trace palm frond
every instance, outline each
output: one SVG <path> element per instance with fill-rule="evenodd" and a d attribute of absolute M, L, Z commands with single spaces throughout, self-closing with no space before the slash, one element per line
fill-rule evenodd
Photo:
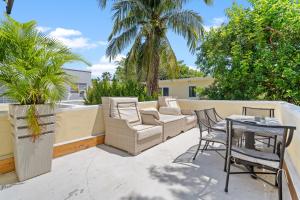
<path fill-rule="evenodd" d="M 165 16 L 163 17 L 166 19 L 168 27 L 169 27 L 176 33 L 184 37 L 187 41 L 187 45 L 188 45 L 191 52 L 194 52 L 197 47 L 200 38 L 203 34 L 204 33 L 204 29 L 202 25 L 202 18 L 198 14 L 193 11 L 189 10 L 184 11 L 169 13 Z"/>
<path fill-rule="evenodd" d="M 123 51 L 134 39 L 137 34 L 138 28 L 135 26 L 120 34 L 122 35 L 112 39 L 111 40 L 106 50 L 106 56 L 110 58 L 110 60 L 114 59 L 117 55 Z"/>

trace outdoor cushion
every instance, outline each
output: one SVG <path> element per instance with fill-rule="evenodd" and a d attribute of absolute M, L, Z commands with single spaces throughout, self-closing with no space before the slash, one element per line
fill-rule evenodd
<path fill-rule="evenodd" d="M 161 107 L 160 106 L 159 111 L 161 114 L 172 115 L 181 115 L 181 111 L 180 108 L 172 107 Z"/>
<path fill-rule="evenodd" d="M 231 153 L 233 157 L 237 158 L 251 162 L 256 163 L 267 166 L 272 167 L 276 169 L 278 168 L 279 170 L 279 163 L 280 159 L 278 155 L 273 153 L 266 152 L 243 148 L 235 147 L 233 147 Z"/>
<path fill-rule="evenodd" d="M 159 113 L 156 108 L 149 108 L 145 109 L 141 109 L 140 112 L 141 114 L 148 115 L 152 115 L 155 119 L 159 120 L 160 116 L 159 118 Z"/>
<path fill-rule="evenodd" d="M 197 121 L 197 117 L 194 115 L 184 115 L 186 120 L 187 125 L 188 124 L 195 123 Z"/>
<path fill-rule="evenodd" d="M 135 125 L 137 126 L 133 126 L 133 129 L 137 130 L 137 138 L 138 140 L 142 140 L 150 137 L 156 135 L 162 134 L 162 126 L 146 125 Z"/>
<path fill-rule="evenodd" d="M 111 98 L 110 107 L 110 114 L 112 118 L 123 119 L 127 120 L 130 124 L 134 125 L 141 124 L 141 117 L 137 107 L 138 101 L 138 99 L 136 98 Z"/>
<path fill-rule="evenodd" d="M 173 107 L 180 108 L 178 104 L 177 105 L 177 100 L 175 98 L 171 97 L 159 97 L 159 106 L 162 107 Z"/>
<path fill-rule="evenodd" d="M 184 115 L 195 115 L 195 111 L 193 110 L 187 110 L 181 109 L 181 113 Z"/>

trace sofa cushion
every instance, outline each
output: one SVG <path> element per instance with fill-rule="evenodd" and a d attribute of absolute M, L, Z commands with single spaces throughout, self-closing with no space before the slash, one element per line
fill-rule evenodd
<path fill-rule="evenodd" d="M 181 109 L 181 113 L 184 115 L 196 115 L 194 110 L 189 110 Z"/>
<path fill-rule="evenodd" d="M 162 134 L 162 126 L 146 125 L 136 125 L 132 127 L 134 128 L 133 129 L 137 130 L 137 138 L 138 140 L 142 140 L 156 135 Z"/>
<path fill-rule="evenodd" d="M 159 105 L 161 107 L 173 107 L 180 108 L 178 104 L 176 99 L 172 97 L 168 96 L 163 96 L 165 97 L 159 97 L 159 101 L 158 99 Z"/>
<path fill-rule="evenodd" d="M 179 120 L 185 118 L 185 116 L 181 115 L 170 115 L 160 114 L 160 119 L 159 121 L 163 122 L 161 123 L 166 123 L 172 121 Z"/>
<path fill-rule="evenodd" d="M 141 109 L 140 112 L 141 114 L 146 115 L 152 115 L 155 119 L 159 120 L 160 117 L 159 114 L 158 110 L 155 108 L 149 108 L 145 109 Z"/>
<path fill-rule="evenodd" d="M 141 117 L 137 107 L 138 103 L 138 99 L 136 98 L 126 98 L 119 97 L 115 98 L 111 98 L 110 101 L 110 116 L 113 118 L 123 119 L 127 120 L 130 124 L 134 125 L 141 124 Z"/>
<path fill-rule="evenodd" d="M 161 107 L 160 106 L 159 111 L 161 114 L 170 115 L 181 115 L 181 111 L 180 108 L 172 107 Z"/>
<path fill-rule="evenodd" d="M 186 123 L 189 124 L 196 123 L 197 119 L 196 115 L 184 115 L 186 120 Z"/>

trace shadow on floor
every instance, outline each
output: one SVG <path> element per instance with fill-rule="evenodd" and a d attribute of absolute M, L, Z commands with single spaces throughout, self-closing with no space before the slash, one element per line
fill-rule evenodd
<path fill-rule="evenodd" d="M 15 172 L 9 172 L 11 173 L 7 173 L 0 176 L 0 192 L 4 190 L 14 186 L 17 185 L 23 184 L 23 182 L 19 182 L 18 180 Z"/>
<path fill-rule="evenodd" d="M 110 146 L 103 144 L 96 146 L 98 148 L 102 150 L 111 154 L 113 154 L 123 157 L 132 157 L 131 155 L 126 152 Z"/>
<path fill-rule="evenodd" d="M 172 164 L 160 167 L 153 165 L 149 170 L 150 176 L 154 179 L 171 187 L 170 191 L 175 199 L 187 199 L 191 200 L 202 199 L 239 199 L 241 198 L 239 190 L 254 191 L 264 186 L 260 185 L 258 181 L 244 176 L 231 176 L 231 185 L 234 190 L 227 194 L 224 191 L 226 173 L 223 171 L 224 163 L 224 159 L 214 151 L 204 151 L 202 154 L 200 151 L 195 161 L 192 160 L 198 145 L 194 145 L 174 160 Z M 233 171 L 237 170 L 241 171 L 234 167 Z M 257 197 L 254 193 L 254 197 L 257 198 Z"/>
<path fill-rule="evenodd" d="M 217 184 L 219 179 L 220 179 L 220 175 L 225 177 L 225 173 L 222 173 L 223 170 L 221 166 L 223 166 L 222 158 L 217 155 L 210 155 L 216 152 L 200 153 L 195 161 L 192 160 L 193 157 L 198 145 L 194 145 L 185 152 L 176 158 L 173 162 L 173 164 L 179 164 L 182 166 L 168 166 L 160 167 L 152 166 L 149 170 L 151 177 L 158 180 L 160 182 L 173 186 L 177 185 L 183 187 L 183 189 L 170 189 L 171 192 L 175 199 L 187 199 L 191 200 L 202 199 L 206 199 L 207 195 L 211 196 L 211 193 L 216 192 L 212 188 Z M 207 169 L 207 166 L 213 166 L 220 171 L 221 173 L 215 173 L 215 170 L 211 170 Z"/>
<path fill-rule="evenodd" d="M 148 197 L 133 193 L 129 195 L 130 196 L 120 198 L 120 200 L 165 200 L 164 198 L 158 197 Z"/>

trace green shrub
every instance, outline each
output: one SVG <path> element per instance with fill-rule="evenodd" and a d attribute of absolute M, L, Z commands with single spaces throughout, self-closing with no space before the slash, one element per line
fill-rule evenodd
<path fill-rule="evenodd" d="M 122 82 L 116 80 L 110 81 L 106 79 L 102 79 L 102 80 L 100 78 L 92 80 L 92 85 L 87 91 L 85 99 L 85 104 L 88 105 L 92 105 L 101 104 L 102 102 L 101 97 L 138 97 L 139 101 L 148 101 L 157 99 L 157 97 L 155 97 L 147 95 L 147 91 L 146 86 L 138 82 L 130 80 Z"/>

